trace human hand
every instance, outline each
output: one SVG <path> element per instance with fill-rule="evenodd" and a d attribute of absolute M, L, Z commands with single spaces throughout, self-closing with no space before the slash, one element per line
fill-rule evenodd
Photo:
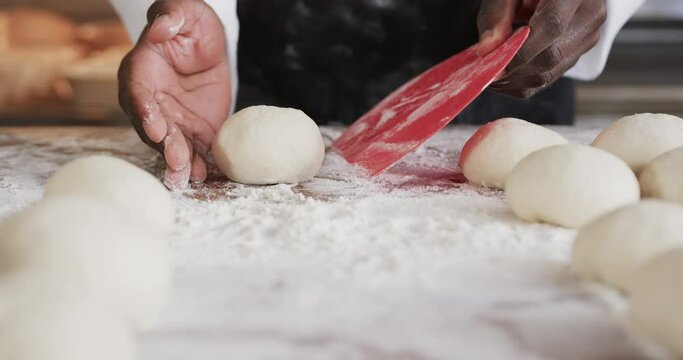
<path fill-rule="evenodd" d="M 507 68 L 505 74 L 496 82 L 490 86 L 492 90 L 513 97 L 523 99 L 530 97 L 554 82 L 575 65 L 581 57 L 599 42 L 601 25 L 606 21 L 607 13 L 605 0 L 483 0 L 478 18 L 478 25 L 480 36 L 479 50 L 480 55 L 488 54 L 507 39 L 513 31 L 513 26 L 518 23 L 527 24 L 531 27 L 530 37 Z"/>
<path fill-rule="evenodd" d="M 148 24 L 135 47 L 122 61 L 119 71 L 119 103 L 129 117 L 140 138 L 147 144 L 163 154 L 167 165 L 164 183 L 171 189 L 180 189 L 187 186 L 189 180 L 199 182 L 205 180 L 207 173 L 206 157 L 216 133 L 227 117 L 232 102 L 231 83 L 224 30 L 220 20 L 212 9 L 201 0 L 159 0 L 152 5 L 147 14 Z"/>

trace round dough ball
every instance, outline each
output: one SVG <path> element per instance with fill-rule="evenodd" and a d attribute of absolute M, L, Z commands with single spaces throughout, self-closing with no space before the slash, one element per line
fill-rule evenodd
<path fill-rule="evenodd" d="M 67 289 L 39 286 L 43 273 L 20 278 L 21 284 L 7 285 L 8 278 L 3 278 L 3 286 L 0 290 L 0 359 L 26 360 L 131 360 L 135 358 L 135 345 L 125 325 L 119 315 L 102 306 L 96 301 L 80 294 L 71 292 Z"/>
<path fill-rule="evenodd" d="M 478 130 L 468 141 L 461 152 L 460 165 L 466 178 L 471 182 L 478 185 L 502 189 L 509 174 L 517 163 L 533 152 L 554 145 L 566 144 L 567 140 L 555 132 L 538 125 L 523 120 L 512 118 L 503 118 L 489 123 Z"/>
<path fill-rule="evenodd" d="M 170 232 L 175 222 L 174 206 L 168 190 L 153 176 L 147 172 L 123 160 L 108 156 L 97 155 L 82 158 L 69 162 L 61 168 L 51 177 L 46 186 L 45 193 L 45 198 L 64 195 L 75 195 L 91 197 L 118 206 L 133 217 L 144 223 L 151 224 L 166 232 Z"/>
<path fill-rule="evenodd" d="M 643 264 L 654 257 L 677 247 L 683 247 L 683 206 L 656 200 L 647 200 L 636 204 L 624 207 L 599 218 L 581 229 L 576 240 L 573 255 L 573 266 L 583 276 L 590 279 L 603 280 L 623 290 L 627 291 L 637 269 Z"/>
<path fill-rule="evenodd" d="M 21 212 L 0 225 L 0 273 L 6 273 L 20 269 L 30 269 L 41 272 L 54 283 L 67 284 L 80 288 L 86 293 L 93 293 L 116 312 L 122 315 L 130 325 L 139 328 L 147 327 L 157 320 L 161 308 L 165 305 L 170 288 L 171 272 L 170 256 L 167 244 L 151 229 L 138 223 L 116 208 L 86 197 L 50 197 Z"/>
<path fill-rule="evenodd" d="M 625 163 L 618 158 L 604 151 L 584 145 L 558 145 L 537 151 L 522 160 L 513 170 L 509 176 L 505 188 L 508 202 L 515 214 L 523 220 L 531 222 L 539 221 L 571 228 L 578 228 L 599 216 L 625 205 L 637 202 L 640 197 L 639 186 L 635 176 Z"/>
<path fill-rule="evenodd" d="M 625 117 L 612 124 L 600 133 L 594 141 L 592 145 L 615 154 L 628 163 L 634 172 L 638 173 L 649 163 L 657 157 L 667 152 L 683 145 L 683 119 L 671 115 L 661 114 L 638 114 L 631 116 Z"/>
<path fill-rule="evenodd" d="M 641 193 L 645 197 L 652 197 L 675 202 L 683 203 L 683 146 L 662 155 L 645 167 L 640 176 Z"/>
<path fill-rule="evenodd" d="M 300 110 L 267 106 L 253 106 L 240 111 L 231 116 L 223 125 L 214 141 L 212 149 L 217 165 L 228 178 L 234 181 L 246 184 L 263 185 L 282 183 L 296 183 L 310 179 L 315 176 L 322 164 L 325 151 L 325 145 L 318 127 L 313 120 Z"/>
<path fill-rule="evenodd" d="M 633 282 L 629 315 L 630 321 L 642 332 L 661 345 L 666 347 L 679 357 L 683 357 L 683 307 L 683 283 L 680 278 L 683 273 L 683 249 L 677 249 L 652 259 L 639 269 Z"/>

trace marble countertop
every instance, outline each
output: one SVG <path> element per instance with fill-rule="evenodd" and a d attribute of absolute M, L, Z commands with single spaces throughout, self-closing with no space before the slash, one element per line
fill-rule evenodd
<path fill-rule="evenodd" d="M 580 281 L 568 268 L 574 231 L 543 225 L 521 223 L 508 210 L 502 193 L 465 184 L 457 169 L 458 150 L 475 129 L 470 127 L 450 127 L 379 178 L 370 180 L 354 176 L 337 156 L 329 153 L 317 179 L 295 186 L 251 187 L 233 184 L 214 174 L 207 183 L 173 195 L 178 207 L 178 229 L 170 240 L 176 265 L 174 291 L 160 325 L 138 336 L 140 360 L 288 359 L 648 359 L 643 342 L 622 324 L 621 315 L 625 302 L 620 295 Z M 138 141 L 132 129 L 83 127 L 75 128 L 0 128 L 0 219 L 39 199 L 46 180 L 60 165 L 76 157 L 98 153 L 114 154 L 158 174 L 162 166 L 158 157 Z M 573 141 L 587 142 L 607 123 L 592 118 L 573 128 L 555 128 Z M 339 134 L 338 129 L 323 129 L 328 140 Z"/>

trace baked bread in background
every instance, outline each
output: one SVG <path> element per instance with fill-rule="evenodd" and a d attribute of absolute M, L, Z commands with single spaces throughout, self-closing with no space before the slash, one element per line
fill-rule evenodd
<path fill-rule="evenodd" d="M 47 46 L 68 45 L 76 42 L 77 28 L 77 24 L 68 18 L 55 12 L 36 8 L 20 7 L 0 11 L 0 44 L 4 44 L 5 49 L 41 46 Z"/>
<path fill-rule="evenodd" d="M 75 81 L 78 81 L 79 89 L 97 93 L 105 97 L 114 97 L 114 99 L 103 99 L 110 103 L 117 103 L 110 88 L 116 85 L 116 73 L 121 60 L 132 45 L 122 24 L 116 20 L 90 22 L 79 24 L 58 13 L 37 8 L 20 7 L 0 10 L 0 102 L 0 111 L 24 106 L 28 104 L 52 101 L 82 103 L 73 99 Z M 93 86 L 82 87 L 89 80 L 96 80 Z M 108 88 L 103 92 L 97 92 L 100 87 Z"/>
<path fill-rule="evenodd" d="M 64 75 L 65 67 L 84 57 L 86 52 L 83 48 L 77 45 L 62 45 L 60 46 L 50 46 L 15 48 L 10 51 L 5 51 L 0 58 L 0 109 L 9 106 L 22 106 L 37 100 L 57 100 L 68 101 L 71 96 L 71 89 Z"/>
<path fill-rule="evenodd" d="M 85 45 L 94 50 L 100 50 L 115 46 L 126 45 L 130 48 L 133 45 L 129 38 L 126 30 L 122 23 L 116 20 L 106 20 L 104 21 L 100 21 L 88 22 L 80 25 L 77 30 L 77 39 Z"/>

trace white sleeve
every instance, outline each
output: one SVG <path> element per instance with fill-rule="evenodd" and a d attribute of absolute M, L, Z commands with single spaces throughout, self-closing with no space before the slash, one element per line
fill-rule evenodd
<path fill-rule="evenodd" d="M 238 84 L 237 61 L 237 48 L 239 36 L 239 23 L 237 15 L 237 0 L 205 0 L 206 3 L 211 6 L 221 20 L 225 29 L 226 34 L 229 64 L 231 69 L 231 80 L 233 95 L 233 109 L 237 93 Z M 113 6 L 120 17 L 133 41 L 136 41 L 147 24 L 146 14 L 148 9 L 155 0 L 110 0 Z"/>
<path fill-rule="evenodd" d="M 606 22 L 601 29 L 601 38 L 599 43 L 591 50 L 582 56 L 576 65 L 564 75 L 579 80 L 592 80 L 598 77 L 603 71 L 605 66 L 613 44 L 616 37 L 624 25 L 636 12 L 643 4 L 647 0 L 606 0 L 607 10 L 608 14 Z"/>

